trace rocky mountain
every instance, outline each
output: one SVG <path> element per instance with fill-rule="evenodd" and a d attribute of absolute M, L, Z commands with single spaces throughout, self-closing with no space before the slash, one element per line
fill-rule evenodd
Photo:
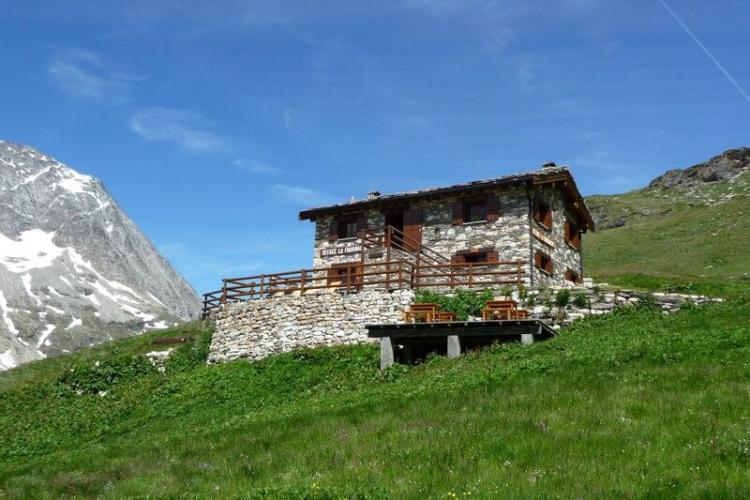
<path fill-rule="evenodd" d="M 623 226 L 638 219 L 665 216 L 673 212 L 676 204 L 683 203 L 694 205 L 711 205 L 750 194 L 750 148 L 743 147 L 729 150 L 706 161 L 684 169 L 673 169 L 654 179 L 645 188 L 621 195 L 591 196 L 586 200 L 598 230 L 604 230 Z"/>
<path fill-rule="evenodd" d="M 682 190 L 701 187 L 708 183 L 724 181 L 729 181 L 746 171 L 750 171 L 750 148 L 744 147 L 736 149 L 729 150 L 707 161 L 685 169 L 672 169 L 651 181 L 647 189 L 653 190 L 676 189 Z"/>
<path fill-rule="evenodd" d="M 137 334 L 145 329 L 163 327 L 176 321 L 194 318 L 199 314 L 200 302 L 193 289 L 171 267 L 147 238 L 109 196 L 100 181 L 76 171 L 33 148 L 0 141 L 0 369 L 7 369 L 22 363 L 114 338 Z"/>

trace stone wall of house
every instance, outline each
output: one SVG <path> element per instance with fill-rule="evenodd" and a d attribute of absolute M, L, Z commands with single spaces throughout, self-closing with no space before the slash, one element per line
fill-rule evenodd
<path fill-rule="evenodd" d="M 412 202 L 407 208 L 419 208 L 423 210 L 422 242 L 425 247 L 440 254 L 449 259 L 458 252 L 473 250 L 496 250 L 501 261 L 523 261 L 523 269 L 526 274 L 525 285 L 529 284 L 531 270 L 530 251 L 530 229 L 529 198 L 525 188 L 514 188 L 497 190 L 500 213 L 499 219 L 493 222 L 473 222 L 456 225 L 452 224 L 452 208 L 457 198 L 452 197 Z M 362 248 L 362 241 L 358 238 L 339 239 L 333 242 L 328 242 L 328 233 L 333 217 L 320 217 L 316 222 L 315 241 L 313 264 L 315 268 L 350 262 L 354 263 L 360 261 L 360 254 L 356 252 Z M 378 210 L 371 210 L 366 213 L 369 228 L 382 228 L 386 217 Z M 365 256 L 365 262 L 373 262 L 383 258 L 383 254 L 367 252 Z M 335 252 L 335 255 L 323 256 L 323 252 Z"/>
<path fill-rule="evenodd" d="M 285 296 L 228 304 L 213 315 L 216 325 L 208 357 L 211 363 L 243 358 L 258 360 L 270 355 L 304 347 L 360 343 L 368 340 L 365 325 L 379 323 L 395 323 L 403 320 L 403 313 L 413 300 L 414 294 L 409 290 L 387 292 L 383 290 L 365 290 L 358 293 L 348 294 L 332 293 L 306 294 L 299 296 Z"/>
<path fill-rule="evenodd" d="M 496 192 L 499 203 L 500 217 L 495 222 L 471 222 L 458 225 L 452 225 L 452 208 L 457 198 L 447 198 L 418 205 L 424 212 L 423 245 L 449 258 L 460 251 L 493 249 L 498 252 L 499 260 L 521 260 L 528 263 L 529 257 L 529 204 L 527 192 L 522 188 L 514 188 Z"/>
<path fill-rule="evenodd" d="M 532 286 L 541 286 L 560 285 L 564 283 L 565 274 L 567 270 L 575 272 L 579 277 L 583 277 L 581 251 L 575 248 L 565 240 L 565 223 L 568 218 L 575 222 L 574 218 L 566 212 L 562 195 L 559 190 L 551 189 L 543 189 L 536 194 L 549 203 L 552 210 L 552 226 L 549 230 L 531 218 L 531 260 L 538 250 L 550 256 L 553 264 L 553 273 L 549 274 L 537 268 L 532 265 Z"/>

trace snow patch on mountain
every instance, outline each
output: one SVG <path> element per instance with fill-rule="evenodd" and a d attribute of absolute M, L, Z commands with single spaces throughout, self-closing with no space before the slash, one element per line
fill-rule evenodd
<path fill-rule="evenodd" d="M 49 267 L 55 259 L 61 255 L 64 250 L 53 243 L 53 239 L 56 233 L 43 231 L 38 228 L 21 233 L 18 240 L 11 239 L 0 232 L 0 265 L 4 266 L 10 271 L 16 273 L 26 272 L 32 269 Z"/>

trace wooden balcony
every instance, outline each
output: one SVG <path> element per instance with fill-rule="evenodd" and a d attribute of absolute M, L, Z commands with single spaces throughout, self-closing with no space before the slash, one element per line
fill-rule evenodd
<path fill-rule="evenodd" d="M 289 295 L 297 295 L 319 293 L 351 293 L 366 289 L 394 290 L 399 289 L 450 289 L 457 288 L 480 289 L 520 285 L 525 277 L 524 261 L 503 261 L 487 263 L 416 263 L 400 259 L 368 263 L 354 262 L 344 270 L 336 266 L 224 279 L 222 289 L 204 294 L 203 317 L 207 317 L 211 311 L 227 303 Z"/>

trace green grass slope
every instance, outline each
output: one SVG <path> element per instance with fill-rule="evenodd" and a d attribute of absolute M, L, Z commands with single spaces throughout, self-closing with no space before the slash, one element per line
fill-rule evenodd
<path fill-rule="evenodd" d="M 620 195 L 591 197 L 587 201 L 595 212 L 606 214 L 604 226 L 615 220 L 625 221 L 625 226 L 601 230 L 586 235 L 584 246 L 585 273 L 599 280 L 626 286 L 635 286 L 649 289 L 671 287 L 683 290 L 726 295 L 748 294 L 750 287 L 750 172 L 746 172 L 731 182 L 712 183 L 692 192 L 640 190 Z"/>
<path fill-rule="evenodd" d="M 138 355 L 151 348 L 148 337 L 118 342 L 65 357 L 42 361 L 0 374 L 0 496 L 44 498 L 66 496 L 126 497 L 169 496 L 268 498 L 585 497 L 749 497 L 750 484 L 750 304 L 728 303 L 684 310 L 670 318 L 645 307 L 580 321 L 550 341 L 526 347 L 516 344 L 501 345 L 455 359 L 433 358 L 423 365 L 379 371 L 377 348 L 369 345 L 307 350 L 271 357 L 261 363 L 236 362 L 207 367 L 203 362 L 210 333 L 197 325 L 167 332 L 172 335 L 191 334 L 196 340 L 179 348 L 163 374 L 149 368 Z"/>

